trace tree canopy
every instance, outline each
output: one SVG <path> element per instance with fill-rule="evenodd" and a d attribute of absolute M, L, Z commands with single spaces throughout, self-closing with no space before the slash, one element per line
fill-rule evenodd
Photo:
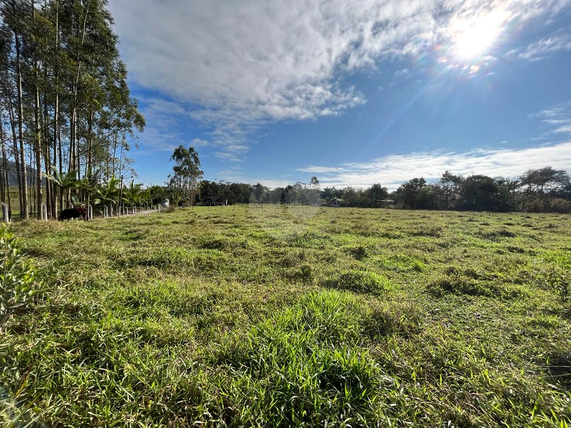
<path fill-rule="evenodd" d="M 56 211 L 78 194 L 74 185 L 67 189 L 58 184 L 59 178 L 83 180 L 90 183 L 100 184 L 114 177 L 134 175 L 127 153 L 130 149 L 129 139 L 145 127 L 145 119 L 139 111 L 137 101 L 132 98 L 127 83 L 127 69 L 120 57 L 117 38 L 112 29 L 113 19 L 107 8 L 107 0 L 5 0 L 0 3 L 0 135 L 1 145 L 0 182 L 2 201 L 10 204 L 9 192 L 5 191 L 9 182 L 7 164 L 14 163 L 18 186 L 18 196 L 22 219 L 33 213 L 39 216 L 41 202 L 46 201 L 50 216 L 56 217 Z M 42 173 L 54 178 L 42 186 Z M 30 158 L 33 159 L 33 169 L 28 167 Z"/>
<path fill-rule="evenodd" d="M 191 206 L 195 204 L 195 197 L 198 191 L 199 180 L 203 177 L 203 172 L 200 168 L 200 162 L 197 151 L 192 146 L 188 149 L 181 145 L 174 150 L 171 159 L 177 163 L 173 168 L 173 173 L 169 177 L 168 186 L 173 195 L 173 201 L 176 205 L 180 200 Z"/>

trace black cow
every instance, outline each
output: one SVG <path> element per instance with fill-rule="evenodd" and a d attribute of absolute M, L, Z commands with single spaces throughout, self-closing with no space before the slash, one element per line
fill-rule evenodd
<path fill-rule="evenodd" d="M 88 218 L 87 209 L 82 207 L 74 207 L 74 208 L 62 210 L 60 214 L 59 219 L 61 221 L 66 220 L 70 221 L 69 220 L 73 218 L 83 218 L 86 222 Z"/>

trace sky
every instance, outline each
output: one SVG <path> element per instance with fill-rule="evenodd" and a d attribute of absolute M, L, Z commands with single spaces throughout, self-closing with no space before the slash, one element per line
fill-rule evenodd
<path fill-rule="evenodd" d="M 447 170 L 460 175 L 482 174 L 515 178 L 528 170 L 549 166 L 571 172 L 571 0 L 174 0 L 109 0 L 109 6 L 120 41 L 120 52 L 128 68 L 131 93 L 137 99 L 148 124 L 131 153 L 140 183 L 163 185 L 172 169 L 171 154 L 176 146 L 194 147 L 198 151 L 205 179 L 259 183 L 272 187 L 318 178 L 322 187 L 367 187 L 377 182 L 392 190 L 415 176 L 435 181 Z"/>

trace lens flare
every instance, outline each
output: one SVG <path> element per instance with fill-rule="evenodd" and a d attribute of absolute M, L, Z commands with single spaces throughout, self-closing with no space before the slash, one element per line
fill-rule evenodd
<path fill-rule="evenodd" d="M 465 61 L 477 60 L 489 52 L 498 38 L 507 19 L 506 13 L 495 12 L 487 15 L 467 20 L 459 20 L 454 23 L 451 29 L 453 36 L 453 51 L 458 58 Z"/>

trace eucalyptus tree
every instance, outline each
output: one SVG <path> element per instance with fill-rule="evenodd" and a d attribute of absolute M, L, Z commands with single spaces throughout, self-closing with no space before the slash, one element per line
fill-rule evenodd
<path fill-rule="evenodd" d="M 0 116 L 12 146 L 8 155 L 15 163 L 22 219 L 34 205 L 38 214 L 41 203 L 45 200 L 52 216 L 56 215 L 55 181 L 48 181 L 44 190 L 40 173 L 51 175 L 55 166 L 60 175 L 75 172 L 75 179 L 91 177 L 95 170 L 102 170 L 107 180 L 130 167 L 131 160 L 126 155 L 131 148 L 129 141 L 135 130 L 142 131 L 145 125 L 136 101 L 131 96 L 127 83 L 127 70 L 119 55 L 117 38 L 112 29 L 113 19 L 107 8 L 107 0 L 0 0 Z M 31 204 L 27 177 L 34 172 L 33 193 L 35 197 Z M 29 160 L 33 161 L 33 168 L 27 168 Z"/>
<path fill-rule="evenodd" d="M 203 172 L 200 168 L 200 162 L 197 151 L 192 146 L 188 149 L 181 145 L 175 149 L 171 158 L 177 163 L 173 168 L 174 174 L 170 175 L 168 187 L 173 191 L 175 195 L 183 195 L 187 202 L 192 206 L 195 197 L 198 191 L 199 180 L 203 177 Z"/>

